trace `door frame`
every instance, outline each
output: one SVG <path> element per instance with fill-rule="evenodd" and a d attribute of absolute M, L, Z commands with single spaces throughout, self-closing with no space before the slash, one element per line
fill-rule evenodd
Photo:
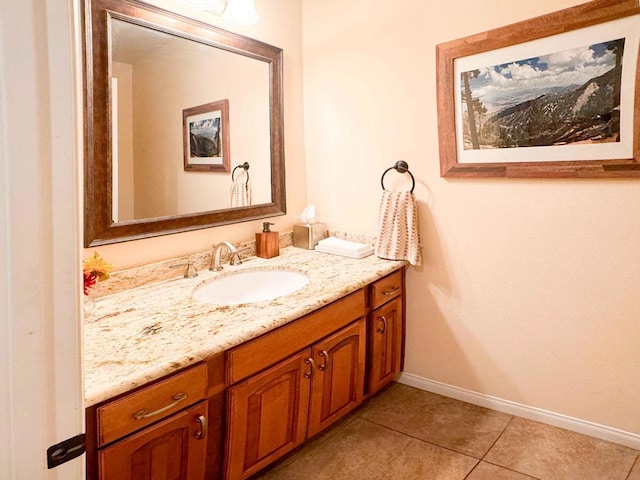
<path fill-rule="evenodd" d="M 0 391 L 0 477 L 15 480 L 59 479 L 80 480 L 84 477 L 84 456 L 53 469 L 47 469 L 46 448 L 84 431 L 84 410 L 82 378 L 82 349 L 80 263 L 81 251 L 80 203 L 81 113 L 78 102 L 80 85 L 78 73 L 78 0 L 31 0 L 0 2 L 0 373 L 3 387 Z"/>

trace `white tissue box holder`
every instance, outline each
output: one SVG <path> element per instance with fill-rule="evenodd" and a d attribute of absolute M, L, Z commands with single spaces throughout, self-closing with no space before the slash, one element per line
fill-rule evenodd
<path fill-rule="evenodd" d="M 295 224 L 293 227 L 293 246 L 295 247 L 307 249 L 314 249 L 319 241 L 327 237 L 328 233 L 327 227 L 325 223 L 315 222 L 317 223 L 303 224 Z"/>

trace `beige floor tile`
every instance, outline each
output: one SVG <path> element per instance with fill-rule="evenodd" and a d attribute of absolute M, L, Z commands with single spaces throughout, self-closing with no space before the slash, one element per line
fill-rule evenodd
<path fill-rule="evenodd" d="M 419 480 L 435 479 L 440 480 L 463 480 L 478 462 L 477 459 L 442 448 L 413 438 L 408 446 L 383 474 L 380 478 L 388 479 Z"/>
<path fill-rule="evenodd" d="M 268 469 L 269 471 L 283 468 L 301 457 L 305 456 L 318 445 L 326 441 L 331 441 L 330 438 L 350 424 L 358 417 L 354 412 L 347 414 L 347 415 L 325 430 L 305 442 L 303 446 L 299 447 L 282 458 L 274 462 Z M 263 478 L 262 475 L 256 478 Z"/>
<path fill-rule="evenodd" d="M 292 457 L 291 461 L 282 464 L 258 477 L 261 480 L 334 480 L 338 479 L 361 480 L 385 480 L 389 479 L 416 480 L 428 479 L 449 480 L 463 480 L 479 460 L 423 442 L 361 419 L 357 419 L 334 433 L 302 450 Z"/>
<path fill-rule="evenodd" d="M 534 478 L 511 470 L 484 462 L 480 462 L 466 479 L 467 480 L 535 480 Z"/>
<path fill-rule="evenodd" d="M 489 449 L 507 425 L 512 416 L 501 413 L 403 385 L 398 383 L 362 410 L 361 417 L 378 424 L 442 447 L 480 459 Z"/>
<path fill-rule="evenodd" d="M 640 458 L 639 456 L 636 460 L 635 464 L 631 471 L 630 475 L 628 476 L 627 480 L 640 480 Z"/>
<path fill-rule="evenodd" d="M 569 431 L 515 417 L 505 431 L 486 456 L 486 461 L 545 480 L 625 480 L 638 454 L 635 450 Z"/>
<path fill-rule="evenodd" d="M 380 476 L 404 450 L 410 442 L 410 438 L 398 433 L 360 419 L 357 419 L 328 437 L 326 441 L 316 443 L 312 448 L 306 448 L 301 451 L 292 462 L 270 471 L 259 477 L 262 480 L 327 480 L 344 479 L 359 480 L 385 478 Z"/>

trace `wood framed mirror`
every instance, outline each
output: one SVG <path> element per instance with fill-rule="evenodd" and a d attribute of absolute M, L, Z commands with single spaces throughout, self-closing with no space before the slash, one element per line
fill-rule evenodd
<path fill-rule="evenodd" d="M 84 0 L 85 142 L 84 187 L 84 246 L 88 247 L 175 233 L 280 215 L 286 212 L 283 126 L 282 49 L 134 0 Z M 251 187 L 250 203 L 236 206 L 231 203 L 234 166 L 249 164 L 240 170 Z M 190 135 L 196 156 L 211 156 L 189 160 L 214 167 L 185 169 L 185 149 L 189 148 Z M 226 105 L 222 113 L 213 108 L 191 116 L 184 114 L 204 105 Z M 226 162 L 217 167 L 217 157 L 224 158 Z M 184 127 L 185 117 L 191 122 Z M 220 141 L 223 132 L 226 142 Z"/>

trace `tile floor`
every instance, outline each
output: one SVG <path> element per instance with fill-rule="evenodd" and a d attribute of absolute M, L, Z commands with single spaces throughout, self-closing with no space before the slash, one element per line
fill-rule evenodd
<path fill-rule="evenodd" d="M 399 384 L 394 384 L 341 421 L 335 426 L 253 479 L 268 480 L 375 480 L 380 479 L 483 480 L 640 480 L 640 452 L 629 448 L 565 430 L 476 406 Z"/>

